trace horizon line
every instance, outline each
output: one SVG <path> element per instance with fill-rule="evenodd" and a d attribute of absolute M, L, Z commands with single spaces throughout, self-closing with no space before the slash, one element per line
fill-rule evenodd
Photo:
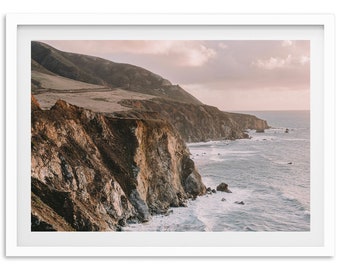
<path fill-rule="evenodd" d="M 275 112 L 278 111 L 276 112 L 288 111 L 286 112 L 291 111 L 312 111 L 309 109 L 295 109 L 279 110 L 255 110 L 257 109 L 253 110 L 228 110 L 220 109 L 221 111 L 228 112 L 241 112 L 239 113 L 244 112 Z"/>

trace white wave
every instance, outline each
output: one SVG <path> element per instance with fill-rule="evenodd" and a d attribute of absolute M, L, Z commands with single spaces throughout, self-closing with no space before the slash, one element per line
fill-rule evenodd
<path fill-rule="evenodd" d="M 234 188 L 233 193 L 227 193 L 218 191 L 210 195 L 199 196 L 196 200 L 192 200 L 188 201 L 187 207 L 171 208 L 171 212 L 168 216 L 162 215 L 151 216 L 153 217 L 149 222 L 138 224 L 130 224 L 123 228 L 124 231 L 182 231 L 185 226 L 186 231 L 213 231 L 216 224 L 221 216 L 226 215 L 232 210 L 240 208 L 246 208 L 247 200 L 251 195 L 250 191 Z M 235 201 L 243 201 L 245 205 L 236 204 Z"/>
<path fill-rule="evenodd" d="M 277 140 L 278 138 L 273 136 L 263 135 L 265 136 L 261 135 L 263 136 L 256 136 L 255 138 L 255 136 L 251 138 L 251 141 L 270 141 Z"/>
<path fill-rule="evenodd" d="M 301 138 L 284 138 L 285 141 L 307 141 L 305 142 L 309 141 L 309 140 Z"/>

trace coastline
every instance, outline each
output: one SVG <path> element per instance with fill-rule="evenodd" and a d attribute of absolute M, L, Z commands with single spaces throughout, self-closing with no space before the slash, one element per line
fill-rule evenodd
<path fill-rule="evenodd" d="M 251 139 L 223 141 L 214 141 L 194 143 L 187 143 L 193 160 L 202 176 L 202 180 L 207 188 L 215 189 L 219 183 L 224 182 L 228 184 L 232 193 L 228 194 L 219 191 L 205 195 L 187 203 L 188 209 L 170 209 L 170 215 L 154 216 L 150 222 L 145 224 L 131 225 L 123 230 L 130 231 L 262 231 L 310 231 L 309 186 L 309 157 L 302 153 L 308 153 L 309 145 L 308 128 L 292 128 L 290 124 L 291 133 L 285 133 L 286 127 L 272 128 L 261 134 L 250 130 Z M 281 151 L 291 152 L 299 147 L 304 152 L 297 152 L 293 155 L 282 156 Z M 270 151 L 275 148 L 277 153 Z M 302 159 L 298 160 L 299 155 Z"/>

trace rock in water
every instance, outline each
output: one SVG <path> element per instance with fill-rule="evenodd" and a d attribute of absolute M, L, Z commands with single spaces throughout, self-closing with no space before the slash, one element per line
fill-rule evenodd
<path fill-rule="evenodd" d="M 227 184 L 223 182 L 217 186 L 216 190 L 219 191 L 225 192 L 228 193 L 233 193 L 229 190 L 228 185 L 229 184 Z"/>
<path fill-rule="evenodd" d="M 234 203 L 237 204 L 242 205 L 246 204 L 242 201 L 235 201 Z"/>

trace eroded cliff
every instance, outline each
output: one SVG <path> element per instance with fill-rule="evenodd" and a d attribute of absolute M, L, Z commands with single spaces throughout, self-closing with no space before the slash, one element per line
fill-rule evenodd
<path fill-rule="evenodd" d="M 147 221 L 152 213 L 165 213 L 170 206 L 182 206 L 188 198 L 197 196 L 205 193 L 205 187 L 198 172 L 189 156 L 189 151 L 176 130 L 167 121 L 146 119 L 120 119 L 97 113 L 72 105 L 60 100 L 49 110 L 41 110 L 37 102 L 32 97 L 31 150 L 31 170 L 32 214 L 31 218 L 32 230 L 42 231 L 47 230 L 68 231 L 73 230 L 94 231 L 117 230 L 127 222 Z"/>
<path fill-rule="evenodd" d="M 248 138 L 248 136 L 244 131 L 248 129 L 264 129 L 269 128 L 267 122 L 252 115 L 231 113 L 222 112 L 215 107 L 206 105 L 189 104 L 156 98 L 149 100 L 122 100 L 120 104 L 133 110 L 113 114 L 120 117 L 153 118 L 158 117 L 170 122 L 175 127 L 186 142 L 199 142 L 203 141 L 227 139 L 232 140 L 237 139 Z"/>

